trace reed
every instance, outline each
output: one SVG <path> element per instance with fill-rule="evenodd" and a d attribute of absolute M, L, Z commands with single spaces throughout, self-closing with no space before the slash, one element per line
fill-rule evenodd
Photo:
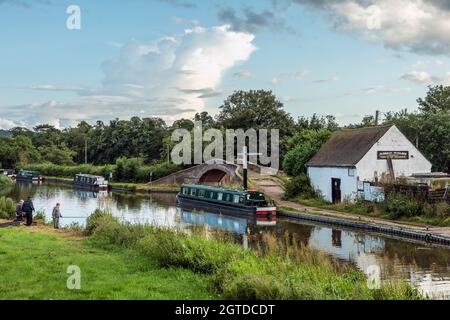
<path fill-rule="evenodd" d="M 383 284 L 380 289 L 372 290 L 368 288 L 364 274 L 353 267 L 344 265 L 324 254 L 303 245 L 293 237 L 286 235 L 280 241 L 272 235 L 265 235 L 259 245 L 253 250 L 247 250 L 233 243 L 219 232 L 211 233 L 204 229 L 196 229 L 190 234 L 181 231 L 120 223 L 110 215 L 98 213 L 95 227 L 92 231 L 92 239 L 100 244 L 123 246 L 136 251 L 141 255 L 156 260 L 161 267 L 179 267 L 212 276 L 210 289 L 226 299 L 396 299 L 421 299 L 420 294 L 404 282 L 400 282 Z"/>

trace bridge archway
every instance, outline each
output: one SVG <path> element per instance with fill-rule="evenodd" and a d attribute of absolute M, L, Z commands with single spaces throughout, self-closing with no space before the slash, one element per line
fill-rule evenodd
<path fill-rule="evenodd" d="M 201 175 L 198 181 L 198 182 L 202 184 L 218 185 L 224 182 L 223 180 L 227 180 L 227 172 L 224 171 L 219 169 L 213 169 L 208 171 L 207 171 Z"/>
<path fill-rule="evenodd" d="M 197 174 L 198 179 L 198 183 L 205 184 L 216 185 L 220 185 L 224 183 L 228 183 L 234 181 L 236 178 L 236 172 L 235 174 L 236 167 L 227 165 L 219 164 L 210 164 L 208 165 L 204 165 L 204 167 L 198 175 Z"/>

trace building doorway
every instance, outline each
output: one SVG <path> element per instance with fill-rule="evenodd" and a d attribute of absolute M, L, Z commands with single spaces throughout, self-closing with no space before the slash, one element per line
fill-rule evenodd
<path fill-rule="evenodd" d="M 331 182 L 332 184 L 332 202 L 335 203 L 340 203 L 341 201 L 341 179 L 334 178 L 333 177 Z"/>

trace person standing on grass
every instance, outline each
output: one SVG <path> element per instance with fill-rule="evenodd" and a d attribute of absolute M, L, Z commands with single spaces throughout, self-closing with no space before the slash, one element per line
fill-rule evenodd
<path fill-rule="evenodd" d="M 24 201 L 25 200 L 20 200 L 16 205 L 16 221 L 21 222 L 23 221 L 23 212 L 22 208 Z"/>
<path fill-rule="evenodd" d="M 60 203 L 57 203 L 55 207 L 54 207 L 52 212 L 53 224 L 55 229 L 59 229 L 59 219 L 62 217 L 60 209 Z"/>
<path fill-rule="evenodd" d="M 33 219 L 33 211 L 35 211 L 35 210 L 31 197 L 28 197 L 26 201 L 24 202 L 22 206 L 22 210 L 25 212 L 26 220 L 26 224 L 27 226 L 31 226 Z"/>

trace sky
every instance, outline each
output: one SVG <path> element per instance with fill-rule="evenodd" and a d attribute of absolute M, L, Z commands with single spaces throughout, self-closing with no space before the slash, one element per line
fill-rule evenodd
<path fill-rule="evenodd" d="M 143 0 L 0 0 L 0 128 L 9 129 L 16 126 L 32 127 L 38 124 L 51 124 L 59 128 L 73 126 L 82 120 L 94 123 L 98 120 L 107 121 L 117 118 L 128 119 L 133 116 L 162 118 L 169 124 L 179 118 L 192 118 L 196 112 L 206 111 L 214 115 L 226 97 L 236 90 L 264 89 L 272 91 L 283 103 L 286 110 L 294 117 L 332 114 L 341 125 L 359 122 L 364 115 L 373 115 L 377 111 L 417 110 L 416 99 L 425 95 L 430 85 L 450 85 L 450 0 L 249 0 L 245 1 Z"/>

